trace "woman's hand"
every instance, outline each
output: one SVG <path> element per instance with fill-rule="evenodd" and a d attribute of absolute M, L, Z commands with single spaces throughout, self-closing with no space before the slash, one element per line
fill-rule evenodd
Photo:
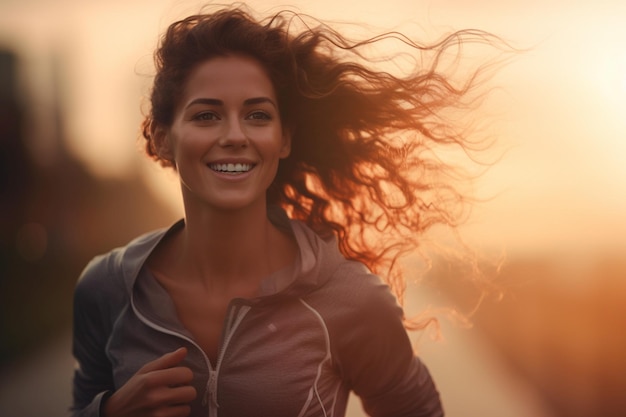
<path fill-rule="evenodd" d="M 187 417 L 190 412 L 190 403 L 197 395 L 195 388 L 189 385 L 193 378 L 193 372 L 188 367 L 178 366 L 187 354 L 187 348 L 180 348 L 175 351 L 168 353 L 153 361 L 146 364 L 118 390 L 110 396 L 103 406 L 103 416 L 108 417 L 124 417 L 128 416 L 139 417 Z"/>

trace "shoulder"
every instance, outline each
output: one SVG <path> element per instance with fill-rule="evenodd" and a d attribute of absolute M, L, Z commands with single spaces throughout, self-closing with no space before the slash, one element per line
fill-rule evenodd
<path fill-rule="evenodd" d="M 367 310 L 382 308 L 387 308 L 395 309 L 398 304 L 389 287 L 379 276 L 372 273 L 361 263 L 352 261 L 345 261 L 334 272 L 328 281 L 328 288 L 331 298 L 340 298 L 336 300 L 355 308 L 368 307 Z"/>
<path fill-rule="evenodd" d="M 74 325 L 76 330 L 80 330 L 82 325 L 89 327 L 100 328 L 108 323 L 110 325 L 115 320 L 116 312 L 121 311 L 129 298 L 125 289 L 124 281 L 118 265 L 123 252 L 121 248 L 98 256 L 91 260 L 80 275 L 75 287 L 73 300 L 74 310 Z M 82 332 L 89 331 L 83 328 Z"/>
<path fill-rule="evenodd" d="M 127 244 L 95 257 L 88 263 L 82 272 L 76 284 L 74 298 L 75 304 L 79 303 L 84 305 L 91 304 L 99 304 L 113 302 L 118 298 L 123 297 L 128 293 L 136 276 L 147 258 L 166 231 L 166 229 L 149 232 L 136 238 Z"/>
<path fill-rule="evenodd" d="M 298 279 L 300 283 L 309 283 L 314 290 L 308 293 L 305 298 L 311 302 L 325 317 L 340 319 L 356 315 L 361 317 L 373 311 L 379 312 L 383 309 L 393 316 L 402 316 L 401 311 L 395 297 L 391 292 L 388 285 L 378 276 L 374 274 L 362 263 L 346 259 L 339 250 L 336 239 L 332 237 L 325 239 L 314 232 L 301 222 L 291 221 L 292 228 L 300 249 L 300 258 L 301 268 Z"/>
<path fill-rule="evenodd" d="M 123 256 L 124 248 L 117 248 L 107 253 L 96 256 L 88 263 L 82 272 L 76 284 L 75 293 L 78 297 L 95 297 L 115 287 L 119 287 L 120 290 L 123 289 L 123 282 L 120 270 L 121 258 Z"/>
<path fill-rule="evenodd" d="M 313 298 L 312 302 L 319 310 L 333 332 L 342 335 L 352 334 L 356 332 L 367 334 L 378 331 L 385 332 L 393 328 L 403 329 L 403 311 L 388 285 L 378 276 L 372 273 L 363 264 L 352 261 L 345 261 L 340 264 L 320 288 L 312 294 Z"/>

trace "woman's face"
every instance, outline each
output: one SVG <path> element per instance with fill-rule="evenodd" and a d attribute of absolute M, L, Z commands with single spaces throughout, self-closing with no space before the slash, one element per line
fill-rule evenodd
<path fill-rule="evenodd" d="M 255 204 L 265 204 L 265 193 L 276 175 L 279 159 L 287 157 L 290 151 L 290 137 L 282 128 L 278 105 L 273 85 L 260 63 L 252 58 L 240 55 L 229 55 L 210 59 L 200 64 L 191 72 L 174 116 L 174 120 L 166 135 L 167 156 L 174 162 L 179 174 L 185 205 L 198 204 L 220 209 L 235 210 Z"/>

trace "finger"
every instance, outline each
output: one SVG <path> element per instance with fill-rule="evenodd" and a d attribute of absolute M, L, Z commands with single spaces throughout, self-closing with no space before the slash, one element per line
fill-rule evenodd
<path fill-rule="evenodd" d="M 162 403 L 160 404 L 173 406 L 178 405 L 184 405 L 189 403 L 197 397 L 197 393 L 196 389 L 192 386 L 186 385 L 188 386 L 181 386 L 168 389 L 162 393 Z"/>
<path fill-rule="evenodd" d="M 177 365 L 184 359 L 187 354 L 187 350 L 184 346 L 174 351 L 167 353 L 160 357 L 152 361 L 145 364 L 138 372 L 139 374 L 143 374 L 157 370 L 165 369 L 173 367 Z"/>
<path fill-rule="evenodd" d="M 158 409 L 173 406 L 184 405 L 188 404 L 196 398 L 197 394 L 196 389 L 191 386 L 184 386 L 171 388 L 161 387 L 160 389 L 154 390 L 147 394 L 145 398 L 146 400 L 147 408 Z"/>
<path fill-rule="evenodd" d="M 171 387 L 187 385 L 193 380 L 193 372 L 189 368 L 180 366 L 180 367 L 156 370 L 144 375 L 145 380 L 148 385 L 154 387 L 160 386 Z"/>

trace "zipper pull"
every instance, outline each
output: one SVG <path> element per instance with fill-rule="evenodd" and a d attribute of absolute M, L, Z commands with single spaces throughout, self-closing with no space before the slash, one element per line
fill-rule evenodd
<path fill-rule="evenodd" d="M 205 395 L 203 399 L 203 404 L 205 407 L 209 398 L 210 398 L 212 405 L 217 408 L 219 407 L 217 400 L 217 372 L 214 371 L 210 371 L 209 378 L 206 389 Z"/>

